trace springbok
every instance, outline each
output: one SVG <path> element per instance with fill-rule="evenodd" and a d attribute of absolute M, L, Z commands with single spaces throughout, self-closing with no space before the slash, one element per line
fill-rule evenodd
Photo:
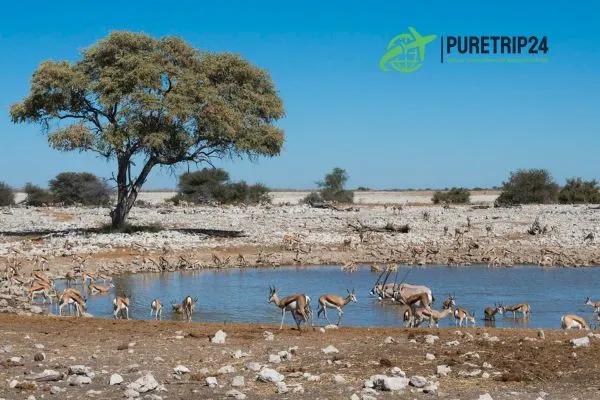
<path fill-rule="evenodd" d="M 572 314 L 568 314 L 561 317 L 561 325 L 562 329 L 590 329 L 586 321 L 582 318 L 576 315 Z"/>
<path fill-rule="evenodd" d="M 178 314 L 183 314 L 183 305 L 182 303 L 178 303 L 174 301 L 171 301 L 171 305 L 173 312 L 177 313 Z"/>
<path fill-rule="evenodd" d="M 33 279 L 41 283 L 45 283 L 49 285 L 53 285 L 53 282 L 40 271 L 34 271 L 32 274 Z"/>
<path fill-rule="evenodd" d="M 357 301 L 354 288 L 351 293 L 347 288 L 348 295 L 344 298 L 337 295 L 331 294 L 327 294 L 320 296 L 319 301 L 319 306 L 317 318 L 319 320 L 321 313 L 323 313 L 328 323 L 331 324 L 327 316 L 326 309 L 329 308 L 334 308 L 338 310 L 338 321 L 336 325 L 339 326 L 343 316 L 342 308 L 347 305 L 351 301 L 356 303 Z"/>
<path fill-rule="evenodd" d="M 474 316 L 475 318 L 475 312 L 470 313 L 466 310 L 462 308 L 458 307 L 457 306 L 454 310 L 453 314 L 455 319 L 455 324 L 462 328 L 462 324 L 465 319 L 466 321 L 466 325 L 467 327 L 469 322 L 471 322 L 474 326 L 476 323 Z"/>
<path fill-rule="evenodd" d="M 484 319 L 487 320 L 491 321 L 495 321 L 495 316 L 497 313 L 501 315 L 504 313 L 504 306 L 500 305 L 496 305 L 493 307 L 489 307 L 485 308 L 484 313 Z"/>
<path fill-rule="evenodd" d="M 196 304 L 198 300 L 198 296 L 193 298 L 189 295 L 184 298 L 184 299 L 182 303 L 183 312 L 187 322 L 191 322 L 192 320 L 192 315 Z"/>
<path fill-rule="evenodd" d="M 155 314 L 156 320 L 160 320 L 162 316 L 162 312 L 163 306 L 159 299 L 154 299 L 151 303 L 151 312 L 150 314 L 151 318 L 154 312 Z"/>
<path fill-rule="evenodd" d="M 124 294 L 121 296 L 117 296 L 113 301 L 113 315 L 114 319 L 122 318 L 122 312 L 125 311 L 126 319 L 129 320 L 129 313 L 130 297 Z"/>
<path fill-rule="evenodd" d="M 453 313 L 452 309 L 448 308 L 440 311 L 433 309 L 420 307 L 415 310 L 416 317 L 418 322 L 415 322 L 415 326 L 417 327 L 425 320 L 429 320 L 429 325 L 430 329 L 434 324 L 437 329 L 439 320 L 440 320 Z"/>
<path fill-rule="evenodd" d="M 405 298 L 421 293 L 425 293 L 427 296 L 429 304 L 434 303 L 435 299 L 432 293 L 431 289 L 426 286 L 420 285 L 414 285 L 406 283 L 402 283 L 395 286 L 393 297 L 394 299 L 398 300 L 398 298 Z"/>
<path fill-rule="evenodd" d="M 59 315 L 62 316 L 62 308 L 66 305 L 70 307 L 72 304 L 75 308 L 75 315 L 82 316 L 82 310 L 84 311 L 87 309 L 86 298 L 82 296 L 80 292 L 74 289 L 67 289 L 61 294 L 59 302 Z"/>
<path fill-rule="evenodd" d="M 103 273 L 99 273 L 98 275 L 97 273 L 95 280 L 102 280 L 104 284 L 107 281 L 112 282 L 112 277 Z"/>
<path fill-rule="evenodd" d="M 600 301 L 596 302 L 593 302 L 590 297 L 587 297 L 586 300 L 585 305 L 587 305 L 592 306 L 597 313 L 600 312 Z"/>
<path fill-rule="evenodd" d="M 292 315 L 297 326 L 299 331 L 301 322 L 308 323 L 309 315 L 313 326 L 312 313 L 310 302 L 311 301 L 310 297 L 304 294 L 295 294 L 287 296 L 281 299 L 278 298 L 279 289 L 273 287 L 269 287 L 270 292 L 268 298 L 268 303 L 274 303 L 282 312 L 282 317 L 280 326 L 280 330 L 282 329 L 286 311 L 289 311 Z"/>
<path fill-rule="evenodd" d="M 93 295 L 94 294 L 101 293 L 105 293 L 109 291 L 110 289 L 115 287 L 114 284 L 110 283 L 108 286 L 104 286 L 95 284 L 90 285 L 90 289 Z"/>
<path fill-rule="evenodd" d="M 29 289 L 31 296 L 31 301 L 33 304 L 35 296 L 41 295 L 43 298 L 43 304 L 45 304 L 46 299 L 50 299 L 50 304 L 52 304 L 52 296 L 56 296 L 56 292 L 53 286 L 49 284 L 42 283 L 38 282 L 34 282 Z"/>
<path fill-rule="evenodd" d="M 70 287 L 72 283 L 76 281 L 76 276 L 75 272 L 71 270 L 72 271 L 68 271 L 65 275 L 65 278 L 67 287 Z"/>
<path fill-rule="evenodd" d="M 409 327 L 418 326 L 422 322 L 423 316 L 419 311 L 426 310 L 430 310 L 430 305 L 427 294 L 423 292 L 401 299 L 402 304 L 405 304 L 410 310 L 409 317 L 410 319 L 408 325 Z M 406 319 L 406 311 L 404 314 L 404 319 Z"/>
<path fill-rule="evenodd" d="M 452 295 L 448 294 L 448 297 L 444 301 L 442 304 L 442 309 L 450 309 L 456 306 L 455 297 L 455 295 Z"/>
<path fill-rule="evenodd" d="M 95 275 L 91 272 L 82 272 L 82 285 L 85 285 L 87 280 L 89 279 L 91 285 L 95 280 Z"/>
<path fill-rule="evenodd" d="M 513 318 L 516 317 L 516 312 L 522 313 L 523 317 L 528 317 L 531 312 L 531 308 L 529 304 L 521 303 L 513 305 L 512 306 L 504 307 L 504 312 L 512 312 L 513 314 Z"/>

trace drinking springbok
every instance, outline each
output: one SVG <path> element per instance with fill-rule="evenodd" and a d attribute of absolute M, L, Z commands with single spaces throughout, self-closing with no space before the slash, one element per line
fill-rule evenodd
<path fill-rule="evenodd" d="M 587 323 L 584 319 L 579 316 L 572 314 L 566 314 L 561 317 L 561 325 L 562 329 L 586 329 L 586 330 L 590 329 Z"/>
<path fill-rule="evenodd" d="M 183 312 L 187 322 L 191 322 L 192 320 L 192 315 L 196 304 L 198 300 L 198 296 L 193 298 L 189 295 L 184 298 L 184 299 L 182 303 Z"/>
<path fill-rule="evenodd" d="M 311 324 L 313 324 L 312 317 L 312 312 L 310 302 L 311 301 L 310 297 L 304 294 L 295 294 L 287 296 L 281 299 L 278 298 L 279 289 L 273 287 L 269 287 L 270 292 L 268 298 L 268 303 L 274 303 L 282 312 L 282 317 L 280 326 L 280 330 L 282 329 L 286 311 L 289 311 L 292 315 L 297 326 L 298 330 L 300 330 L 300 325 L 303 321 L 306 325 L 310 314 Z"/>
<path fill-rule="evenodd" d="M 512 306 L 504 307 L 504 312 L 512 312 L 513 314 L 513 318 L 516 317 L 516 312 L 522 313 L 523 317 L 528 317 L 531 312 L 531 308 L 529 304 L 521 303 L 513 305 Z"/>
<path fill-rule="evenodd" d="M 89 279 L 91 285 L 95 280 L 95 276 L 93 273 L 89 272 L 82 272 L 82 285 L 85 285 L 87 280 Z"/>
<path fill-rule="evenodd" d="M 495 321 L 495 316 L 497 313 L 501 315 L 504 313 L 504 306 L 495 304 L 494 308 L 490 307 L 485 308 L 484 313 L 484 319 L 487 320 L 491 321 Z"/>
<path fill-rule="evenodd" d="M 123 311 L 125 311 L 126 319 L 129 320 L 129 313 L 130 297 L 124 294 L 121 296 L 117 296 L 113 301 L 113 315 L 114 319 L 118 319 L 122 318 Z"/>
<path fill-rule="evenodd" d="M 92 294 L 105 293 L 109 291 L 110 289 L 115 287 L 114 284 L 111 283 L 107 286 L 106 286 L 95 284 L 90 285 L 90 290 Z"/>
<path fill-rule="evenodd" d="M 587 297 L 586 300 L 585 305 L 587 305 L 592 306 L 597 313 L 600 312 L 600 301 L 596 302 L 593 302 L 590 297 Z"/>
<path fill-rule="evenodd" d="M 31 301 L 33 304 L 35 296 L 42 296 L 43 300 L 43 305 L 45 302 L 48 298 L 50 300 L 50 304 L 52 304 L 52 297 L 57 295 L 54 287 L 49 284 L 37 282 L 34 282 L 29 289 L 31 296 Z"/>
<path fill-rule="evenodd" d="M 62 309 L 65 305 L 69 307 L 70 312 L 70 306 L 74 306 L 75 310 L 75 316 L 82 316 L 82 309 L 84 312 L 87 308 L 87 298 L 83 297 L 80 292 L 74 289 L 68 288 L 61 294 L 59 302 L 59 315 L 62 316 Z"/>
<path fill-rule="evenodd" d="M 462 328 L 462 324 L 465 319 L 466 321 L 466 325 L 467 327 L 469 322 L 472 322 L 473 326 L 476 324 L 475 317 L 474 319 L 475 313 L 475 312 L 470 313 L 466 310 L 462 308 L 458 307 L 456 307 L 453 314 L 455 319 L 455 324 Z"/>
<path fill-rule="evenodd" d="M 328 323 L 331 324 L 327 316 L 326 309 L 329 308 L 334 308 L 338 310 L 338 321 L 336 325 L 339 326 L 343 316 L 342 308 L 347 305 L 351 301 L 356 303 L 357 301 L 354 288 L 351 293 L 347 288 L 348 295 L 344 299 L 340 296 L 332 294 L 328 294 L 320 296 L 319 301 L 319 306 L 317 318 L 319 323 L 320 314 L 323 313 Z"/>
<path fill-rule="evenodd" d="M 416 321 L 415 326 L 416 328 L 423 322 L 428 319 L 430 329 L 434 324 L 437 329 L 439 320 L 440 320 L 453 313 L 452 309 L 448 308 L 440 311 L 434 309 L 420 307 L 415 310 L 417 323 Z"/>
<path fill-rule="evenodd" d="M 150 316 L 152 317 L 154 312 L 155 314 L 156 320 L 160 320 L 162 316 L 162 312 L 163 306 L 161 302 L 157 299 L 154 299 L 151 303 L 151 311 Z"/>

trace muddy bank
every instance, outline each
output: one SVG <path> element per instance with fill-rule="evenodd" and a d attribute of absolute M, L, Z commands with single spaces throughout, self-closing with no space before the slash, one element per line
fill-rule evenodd
<path fill-rule="evenodd" d="M 54 394 L 56 398 L 93 398 L 112 399 L 141 397 L 155 399 L 230 398 L 345 398 L 349 399 L 394 398 L 419 398 L 478 399 L 487 393 L 493 399 L 571 398 L 574 392 L 578 398 L 592 399 L 600 398 L 599 386 L 600 376 L 596 366 L 596 355 L 600 340 L 593 334 L 588 346 L 575 347 L 569 339 L 585 337 L 586 332 L 485 329 L 480 328 L 421 330 L 350 328 L 330 329 L 323 331 L 308 329 L 301 333 L 286 327 L 281 331 L 270 325 L 235 325 L 141 321 L 117 321 L 81 318 L 23 317 L 0 315 L 0 330 L 3 340 L 0 349 L 0 397 L 13 399 Z M 224 343 L 215 343 L 210 340 L 219 329 L 225 333 Z"/>

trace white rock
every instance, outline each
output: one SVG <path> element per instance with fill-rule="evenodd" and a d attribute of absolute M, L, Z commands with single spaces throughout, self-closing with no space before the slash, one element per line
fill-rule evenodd
<path fill-rule="evenodd" d="M 431 335 L 429 334 L 424 336 L 426 344 L 434 344 L 435 342 L 435 341 L 439 340 L 439 337 L 435 335 Z"/>
<path fill-rule="evenodd" d="M 132 389 L 126 389 L 124 392 L 124 397 L 129 398 L 138 398 L 140 394 L 136 391 Z"/>
<path fill-rule="evenodd" d="M 218 382 L 216 377 L 207 377 L 205 380 L 207 386 L 211 387 L 209 388 L 214 388 L 218 386 Z"/>
<path fill-rule="evenodd" d="M 320 334 L 321 333 L 325 333 L 327 331 L 322 327 L 320 328 L 319 329 Z"/>
<path fill-rule="evenodd" d="M 339 352 L 338 349 L 331 345 L 330 345 L 325 348 L 322 349 L 322 352 L 326 354 L 337 353 Z"/>
<path fill-rule="evenodd" d="M 394 339 L 392 337 L 388 336 L 384 341 L 385 344 L 391 344 L 395 343 Z"/>
<path fill-rule="evenodd" d="M 217 331 L 211 340 L 212 343 L 219 344 L 225 344 L 225 339 L 226 341 L 227 334 L 221 330 Z"/>
<path fill-rule="evenodd" d="M 264 337 L 266 341 L 273 341 L 274 339 L 274 335 L 273 333 L 268 331 L 264 331 L 263 333 L 263 337 Z"/>
<path fill-rule="evenodd" d="M 287 393 L 289 390 L 285 382 L 281 381 L 280 382 L 276 382 L 277 392 L 277 393 L 282 394 Z"/>
<path fill-rule="evenodd" d="M 461 371 L 457 374 L 460 376 L 465 377 L 475 377 L 481 375 L 482 371 L 483 370 L 477 369 L 476 370 L 468 371 Z"/>
<path fill-rule="evenodd" d="M 410 381 L 408 378 L 400 377 L 390 377 L 383 375 L 375 375 L 370 378 L 370 382 L 372 382 L 372 387 L 379 390 L 386 391 L 395 391 L 402 390 L 407 387 Z M 368 384 L 364 386 L 369 387 Z"/>
<path fill-rule="evenodd" d="M 69 367 L 68 371 L 69 375 L 88 375 L 91 371 L 89 368 L 83 365 L 74 365 Z"/>
<path fill-rule="evenodd" d="M 110 375 L 109 385 L 111 385 L 111 386 L 120 384 L 124 381 L 123 380 L 122 376 L 116 373 L 114 373 Z"/>
<path fill-rule="evenodd" d="M 33 346 L 37 349 L 41 350 L 45 348 L 46 347 L 42 344 L 36 344 Z"/>
<path fill-rule="evenodd" d="M 244 387 L 245 385 L 245 380 L 244 376 L 235 376 L 232 381 L 232 386 L 235 387 Z"/>
<path fill-rule="evenodd" d="M 250 370 L 256 372 L 260 371 L 261 367 L 261 366 L 259 363 L 255 362 L 249 362 L 245 364 L 245 367 Z"/>
<path fill-rule="evenodd" d="M 46 369 L 42 372 L 36 375 L 32 375 L 29 379 L 37 381 L 57 381 L 61 379 L 62 379 L 62 375 L 60 372 Z"/>
<path fill-rule="evenodd" d="M 280 363 L 281 361 L 281 357 L 278 355 L 271 354 L 270 353 L 268 362 L 271 363 Z"/>
<path fill-rule="evenodd" d="M 445 365 L 438 365 L 437 368 L 436 372 L 438 376 L 447 376 L 452 370 L 449 366 Z"/>
<path fill-rule="evenodd" d="M 425 355 L 425 359 L 429 361 L 435 360 L 436 356 L 430 353 L 428 353 Z"/>
<path fill-rule="evenodd" d="M 186 367 L 182 365 L 177 365 L 173 370 L 175 374 L 179 374 L 179 375 L 188 373 L 190 372 L 189 368 Z"/>
<path fill-rule="evenodd" d="M 158 383 L 155 379 L 152 374 L 148 374 L 127 385 L 129 386 L 127 387 L 140 393 L 145 393 L 153 390 L 158 387 Z"/>
<path fill-rule="evenodd" d="M 234 367 L 230 365 L 227 365 L 222 367 L 216 372 L 219 374 L 224 374 L 233 373 L 235 372 L 235 368 Z"/>
<path fill-rule="evenodd" d="M 304 392 L 304 387 L 302 385 L 298 384 L 293 390 L 293 393 L 299 394 L 303 394 Z"/>
<path fill-rule="evenodd" d="M 459 341 L 455 340 L 453 341 L 447 342 L 446 345 L 449 346 L 457 346 L 461 343 Z"/>
<path fill-rule="evenodd" d="M 226 397 L 231 398 L 232 398 L 239 400 L 243 400 L 247 398 L 246 394 L 234 389 L 233 389 L 226 392 Z"/>
<path fill-rule="evenodd" d="M 405 372 L 398 367 L 393 367 L 391 370 L 391 374 L 394 376 L 406 377 L 406 376 Z"/>
<path fill-rule="evenodd" d="M 590 342 L 589 337 L 585 336 L 583 337 L 569 340 L 574 347 L 586 347 L 590 345 Z"/>
<path fill-rule="evenodd" d="M 91 378 L 87 377 L 88 376 L 76 375 L 78 376 L 74 376 L 70 377 L 68 381 L 71 386 L 81 386 L 85 384 L 89 384 L 92 382 Z"/>
<path fill-rule="evenodd" d="M 483 379 L 488 379 L 490 378 L 490 374 L 487 372 L 483 372 L 481 376 L 482 376 Z"/>
<path fill-rule="evenodd" d="M 12 357 L 8 360 L 12 363 L 20 363 L 22 359 L 22 357 Z"/>
<path fill-rule="evenodd" d="M 276 371 L 276 370 L 264 367 L 260 370 L 260 371 L 256 379 L 259 381 L 264 382 L 281 382 L 286 378 L 281 374 Z"/>
<path fill-rule="evenodd" d="M 278 356 L 279 356 L 281 360 L 286 360 L 288 361 L 292 359 L 292 355 L 290 352 L 286 351 L 280 351 L 279 353 L 278 351 Z"/>
<path fill-rule="evenodd" d="M 409 382 L 410 384 L 411 385 L 417 388 L 422 388 L 426 386 L 427 382 L 426 378 L 425 378 L 421 376 L 415 376 L 411 377 Z"/>
<path fill-rule="evenodd" d="M 9 388 L 14 389 L 19 383 L 18 381 L 13 379 L 9 383 Z"/>
<path fill-rule="evenodd" d="M 479 396 L 478 400 L 493 400 L 492 396 L 488 393 L 486 393 L 484 394 Z"/>
<path fill-rule="evenodd" d="M 485 361 L 482 365 L 483 368 L 490 369 L 492 368 L 492 365 L 490 363 L 486 362 Z"/>
<path fill-rule="evenodd" d="M 335 374 L 332 379 L 334 383 L 339 384 L 344 384 L 346 383 L 346 379 L 341 375 Z"/>
<path fill-rule="evenodd" d="M 54 395 L 54 394 L 58 394 L 63 392 L 67 390 L 62 388 L 61 388 L 57 386 L 52 386 L 50 390 L 50 393 Z"/>

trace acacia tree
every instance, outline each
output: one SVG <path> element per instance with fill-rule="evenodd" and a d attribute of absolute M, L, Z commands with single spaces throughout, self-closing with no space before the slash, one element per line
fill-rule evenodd
<path fill-rule="evenodd" d="M 44 61 L 32 75 L 30 94 L 21 102 L 10 107 L 11 120 L 16 123 L 39 123 L 47 135 L 50 146 L 61 151 L 92 151 L 116 162 L 117 205 L 111 212 L 113 228 L 122 226 L 142 186 L 154 166 L 173 166 L 181 162 L 208 163 L 215 157 L 243 157 L 274 156 L 280 153 L 284 140 L 283 131 L 273 124 L 284 115 L 282 102 L 268 73 L 236 55 L 228 53 L 210 53 L 197 50 L 178 37 L 156 39 L 144 34 L 128 32 L 115 32 L 82 52 L 82 58 L 77 62 L 59 61 Z M 137 173 L 132 171 L 133 161 L 143 158 L 143 164 Z"/>

